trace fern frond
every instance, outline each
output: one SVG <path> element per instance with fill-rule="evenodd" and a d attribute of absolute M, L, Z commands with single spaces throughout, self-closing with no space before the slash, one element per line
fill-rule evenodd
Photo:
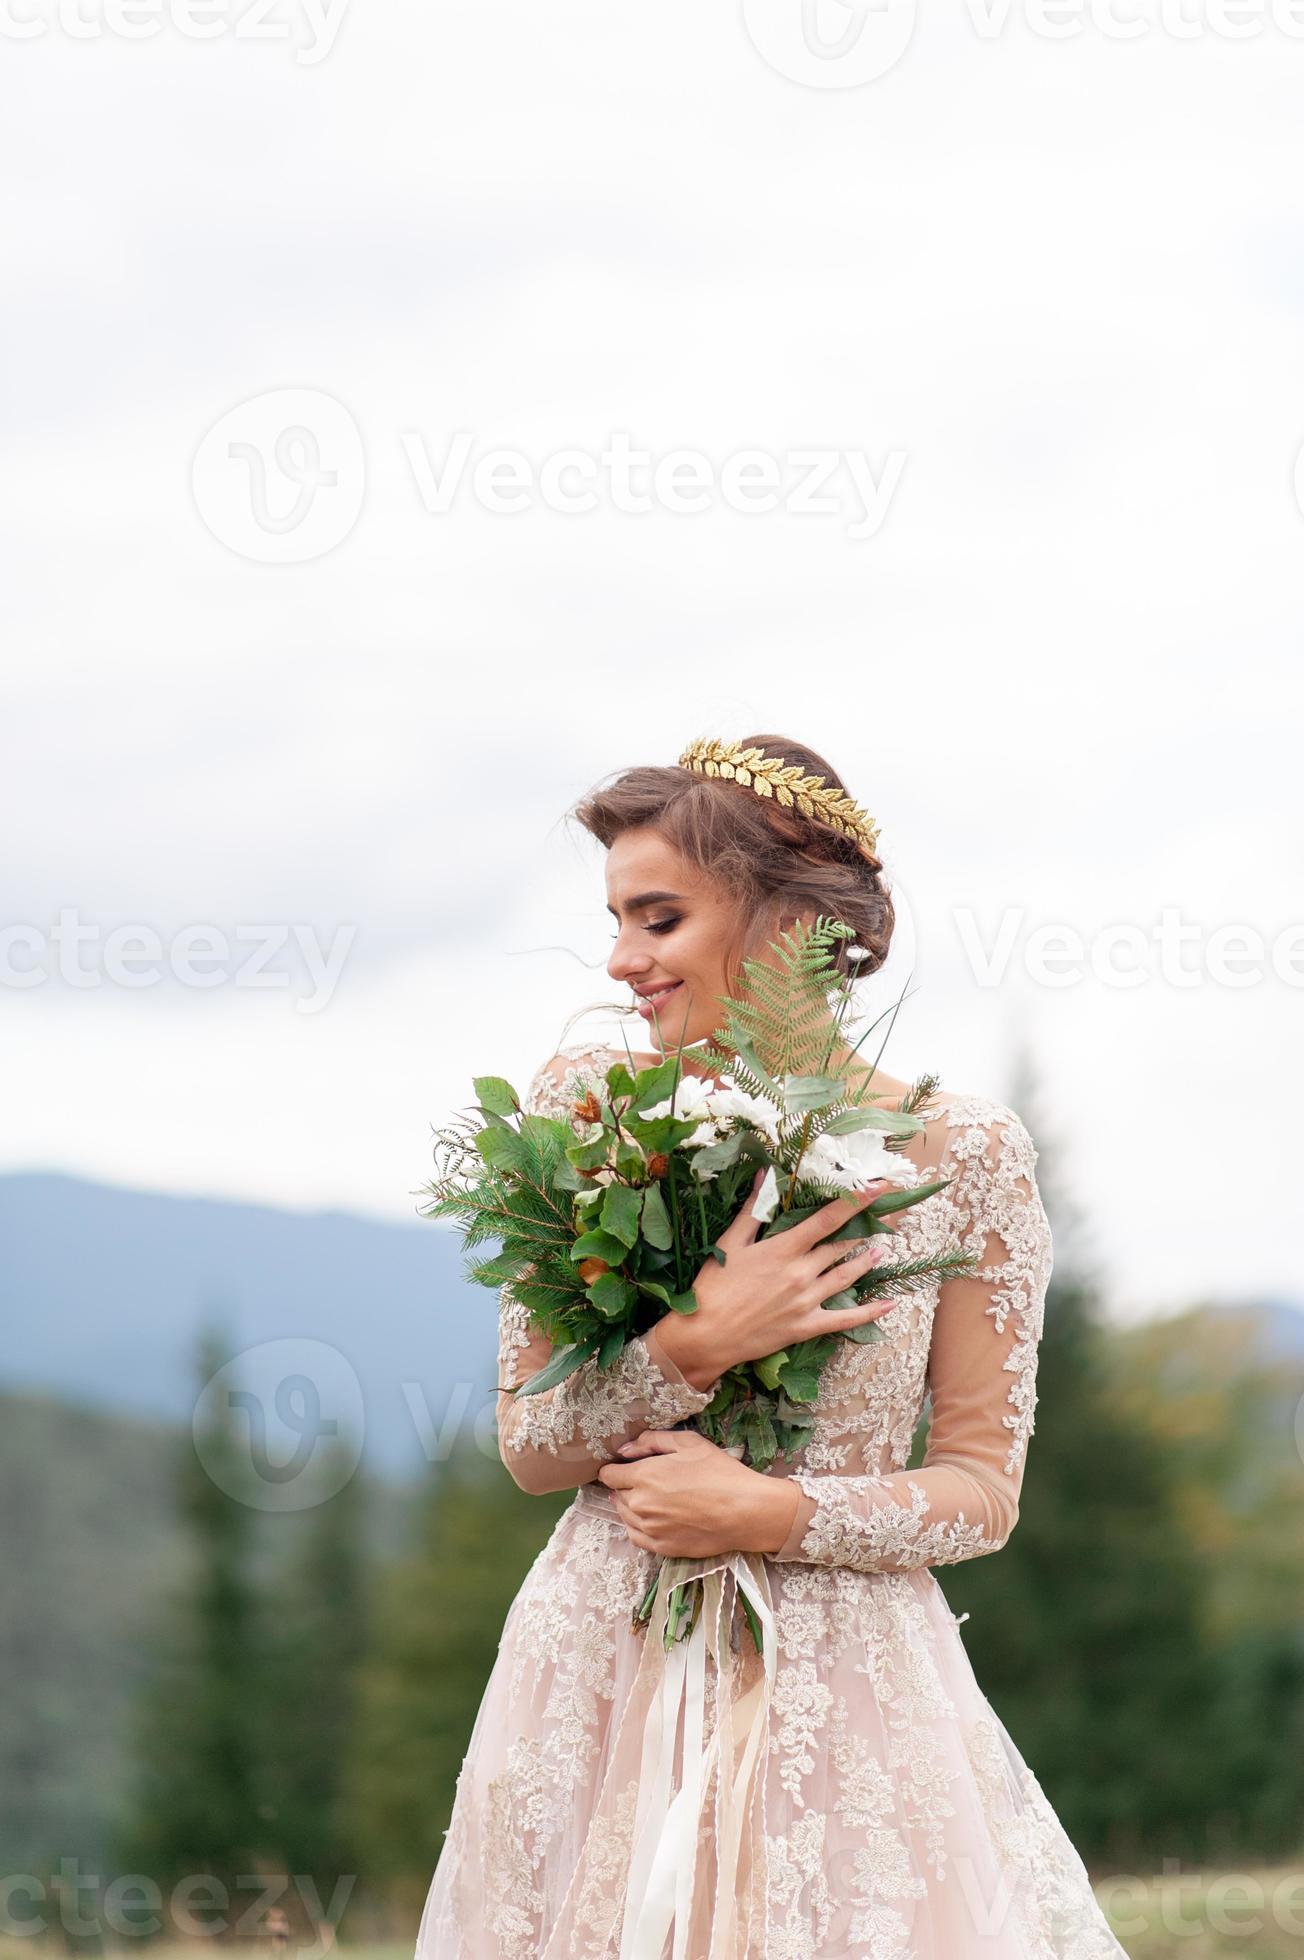
<path fill-rule="evenodd" d="M 830 1013 L 832 1002 L 844 989 L 834 962 L 838 943 L 852 935 L 849 927 L 837 920 L 821 917 L 809 926 L 800 921 L 788 932 L 781 934 L 772 947 L 773 962 L 743 961 L 744 993 L 724 1001 L 727 1038 L 732 1044 L 739 1036 L 773 1078 L 821 1072 L 830 1052 Z"/>

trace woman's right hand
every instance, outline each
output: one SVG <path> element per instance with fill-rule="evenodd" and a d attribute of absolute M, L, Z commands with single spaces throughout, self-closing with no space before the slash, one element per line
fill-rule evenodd
<path fill-rule="evenodd" d="M 692 1284 L 698 1304 L 696 1313 L 666 1315 L 656 1326 L 661 1346 L 693 1386 L 706 1389 L 730 1367 L 762 1358 L 797 1342 L 845 1330 L 879 1318 L 897 1303 L 890 1297 L 842 1309 L 827 1309 L 821 1304 L 882 1261 L 886 1242 L 882 1235 L 831 1244 L 821 1243 L 888 1188 L 888 1180 L 877 1179 L 844 1199 L 831 1201 L 788 1230 L 761 1238 L 762 1224 L 752 1215 L 752 1203 L 764 1175 L 759 1173 L 747 1201 L 717 1241 L 726 1256 L 724 1265 L 711 1255 Z"/>

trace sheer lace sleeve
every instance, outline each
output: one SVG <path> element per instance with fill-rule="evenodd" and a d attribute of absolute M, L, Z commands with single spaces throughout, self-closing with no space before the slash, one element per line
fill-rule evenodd
<path fill-rule="evenodd" d="M 891 1571 L 959 1562 L 1001 1548 L 1016 1522 L 1027 1444 L 1034 1425 L 1036 1363 L 1052 1255 L 1048 1223 L 1034 1176 L 1036 1151 L 1022 1121 L 1003 1105 L 983 1104 L 992 1120 L 962 1125 L 952 1144 L 962 1246 L 978 1255 L 982 1264 L 940 1287 L 927 1365 L 932 1404 L 925 1460 L 921 1469 L 871 1477 L 792 1473 L 802 1495 L 778 1559 Z"/>
<path fill-rule="evenodd" d="M 571 1489 L 592 1481 L 622 1443 L 648 1428 L 668 1428 L 708 1406 L 718 1382 L 701 1391 L 692 1386 L 662 1348 L 655 1327 L 628 1343 L 615 1362 L 603 1369 L 592 1359 L 555 1387 L 537 1395 L 520 1397 L 508 1392 L 540 1371 L 551 1356 L 551 1346 L 506 1286 L 500 1296 L 497 1420 L 500 1456 L 516 1482 L 527 1491 L 540 1493 Z M 528 1112 L 568 1118 L 589 1077 L 602 1074 L 604 1063 L 600 1049 L 565 1049 L 538 1071 L 523 1101 Z"/>

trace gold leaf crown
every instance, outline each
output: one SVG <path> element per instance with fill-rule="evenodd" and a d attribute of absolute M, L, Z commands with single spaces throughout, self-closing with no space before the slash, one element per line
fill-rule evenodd
<path fill-rule="evenodd" d="M 731 780 L 761 796 L 793 809 L 854 839 L 866 855 L 876 855 L 878 830 L 872 819 L 843 791 L 830 785 L 819 775 L 807 775 L 801 768 L 756 748 L 710 739 L 699 739 L 688 745 L 679 758 L 679 765 L 701 775 Z"/>

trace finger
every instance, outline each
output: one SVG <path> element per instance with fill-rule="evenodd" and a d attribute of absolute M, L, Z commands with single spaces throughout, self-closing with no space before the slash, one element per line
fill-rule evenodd
<path fill-rule="evenodd" d="M 872 1202 L 887 1186 L 887 1179 L 877 1179 L 844 1198 L 831 1201 L 822 1206 L 807 1219 L 795 1226 L 784 1236 L 794 1251 L 806 1251 L 838 1229 Z"/>
<path fill-rule="evenodd" d="M 885 1254 L 876 1240 L 863 1241 L 844 1259 L 825 1269 L 816 1281 L 816 1292 L 821 1301 L 827 1300 L 856 1281 L 868 1271 L 873 1271 L 884 1262 Z"/>
<path fill-rule="evenodd" d="M 607 1463 L 599 1470 L 597 1480 L 610 1489 L 620 1489 L 635 1485 L 640 1475 L 640 1466 L 636 1463 Z"/>
<path fill-rule="evenodd" d="M 664 1453 L 680 1448 L 692 1439 L 683 1432 L 648 1431 L 618 1447 L 617 1456 Z"/>
<path fill-rule="evenodd" d="M 892 1256 L 885 1235 L 875 1235 L 869 1237 L 847 1240 L 823 1241 L 808 1255 L 819 1273 L 823 1274 L 842 1265 L 848 1258 L 859 1259 L 858 1272 L 887 1262 Z"/>
<path fill-rule="evenodd" d="M 752 1204 L 764 1180 L 765 1172 L 762 1167 L 755 1175 L 748 1195 L 739 1211 L 729 1225 L 719 1236 L 718 1243 L 727 1247 L 745 1245 L 755 1240 L 762 1228 L 762 1221 L 757 1220 L 752 1213 Z"/>
<path fill-rule="evenodd" d="M 815 1333 L 838 1332 L 874 1321 L 891 1311 L 900 1302 L 897 1296 L 867 1301 L 853 1308 L 840 1309 L 818 1308 L 812 1318 L 818 1323 Z"/>

